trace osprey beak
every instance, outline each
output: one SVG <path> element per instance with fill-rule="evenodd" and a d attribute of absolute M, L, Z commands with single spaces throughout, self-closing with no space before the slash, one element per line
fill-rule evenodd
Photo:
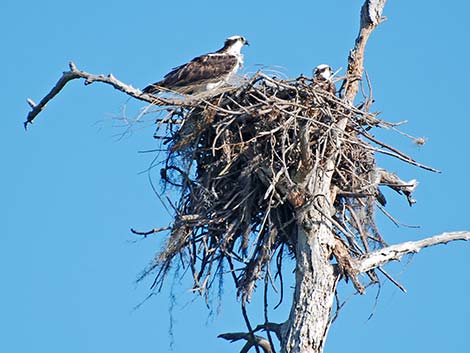
<path fill-rule="evenodd" d="M 244 45 L 250 46 L 248 45 L 250 45 L 248 41 L 246 39 Z"/>

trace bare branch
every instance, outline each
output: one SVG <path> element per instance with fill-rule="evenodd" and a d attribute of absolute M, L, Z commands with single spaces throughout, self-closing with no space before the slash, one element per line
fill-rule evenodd
<path fill-rule="evenodd" d="M 274 332 L 279 341 L 281 341 L 282 337 L 282 331 L 284 323 L 279 324 L 279 323 L 270 322 L 266 322 L 266 323 L 258 325 L 254 330 L 254 332 L 256 332 L 260 330 L 263 330 L 267 331 Z"/>
<path fill-rule="evenodd" d="M 470 241 L 470 231 L 461 231 L 459 232 L 447 232 L 442 234 L 416 241 L 410 242 L 406 242 L 386 247 L 376 251 L 364 255 L 358 260 L 357 269 L 359 273 L 363 273 L 383 265 L 391 261 L 400 261 L 403 256 L 410 253 L 416 253 L 425 248 L 428 247 L 440 244 L 445 244 L 452 241 L 461 240 Z"/>
<path fill-rule="evenodd" d="M 218 335 L 218 337 L 233 342 L 243 339 L 247 341 L 241 352 L 246 353 L 254 344 L 258 345 L 262 348 L 264 353 L 273 353 L 269 342 L 261 336 L 253 335 L 249 333 L 239 332 L 234 333 L 226 333 Z"/>
<path fill-rule="evenodd" d="M 413 179 L 407 182 L 400 179 L 397 175 L 386 170 L 378 167 L 377 172 L 377 178 L 376 183 L 378 184 L 385 185 L 389 187 L 397 192 L 406 196 L 410 206 L 417 202 L 412 198 L 412 194 L 418 185 L 419 184 L 417 180 Z"/>
<path fill-rule="evenodd" d="M 181 100 L 175 100 L 157 97 L 148 94 L 144 94 L 141 90 L 124 83 L 117 79 L 112 74 L 106 75 L 96 75 L 83 71 L 78 70 L 73 62 L 69 62 L 70 71 L 63 72 L 62 76 L 47 95 L 37 104 L 32 99 L 28 98 L 27 101 L 32 109 L 28 114 L 26 122 L 24 124 L 25 129 L 31 124 L 37 115 L 46 107 L 47 103 L 55 97 L 65 86 L 68 82 L 77 79 L 85 78 L 85 85 L 91 84 L 94 82 L 100 82 L 111 85 L 116 89 L 126 94 L 139 100 L 158 105 L 180 105 L 184 102 Z"/>
<path fill-rule="evenodd" d="M 350 53 L 348 59 L 348 66 L 346 74 L 346 78 L 343 83 L 344 93 L 344 97 L 347 102 L 352 103 L 357 94 L 364 70 L 363 64 L 364 60 L 365 47 L 369 37 L 372 32 L 379 24 L 386 19 L 382 16 L 383 9 L 387 0 L 366 0 L 361 9 L 361 16 L 360 31 L 356 41 L 354 49 Z"/>

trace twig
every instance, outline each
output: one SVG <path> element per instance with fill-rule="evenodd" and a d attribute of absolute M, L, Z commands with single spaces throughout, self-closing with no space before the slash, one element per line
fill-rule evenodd
<path fill-rule="evenodd" d="M 399 150 L 373 137 L 373 136 L 362 130 L 357 131 L 368 139 L 381 146 L 393 152 L 394 153 L 390 155 L 394 155 L 407 162 L 423 169 L 438 173 L 442 172 L 438 170 L 437 169 L 426 166 L 417 162 L 413 159 Z"/>
<path fill-rule="evenodd" d="M 155 228 L 151 230 L 142 232 L 143 231 L 138 231 L 132 228 L 130 230 L 133 234 L 140 235 L 144 236 L 145 237 L 149 235 L 172 229 L 171 227 L 162 227 L 160 228 Z"/>
<path fill-rule="evenodd" d="M 262 346 L 261 345 L 258 341 L 259 336 L 255 336 L 253 331 L 252 326 L 249 320 L 246 309 L 246 302 L 244 298 L 242 298 L 241 303 L 242 314 L 246 325 L 249 332 L 247 334 L 248 339 L 249 337 L 248 343 L 250 343 L 255 346 L 256 353 L 260 353 L 259 350 L 259 346 Z M 265 352 L 266 353 L 271 353 L 273 352 L 267 351 L 262 347 Z M 270 350 L 270 343 L 268 342 L 267 341 L 269 348 Z M 261 340 L 265 341 L 264 339 Z"/>
<path fill-rule="evenodd" d="M 269 322 L 268 317 L 268 289 L 269 277 L 265 275 L 264 284 L 264 299 L 263 297 L 264 303 L 264 317 L 265 321 L 264 325 L 266 325 L 267 326 Z M 273 353 L 276 353 L 270 330 L 267 330 L 268 341 L 270 345 L 271 349 Z M 269 273 L 269 269 L 267 269 L 268 274 Z M 254 331 L 256 331 L 257 327 Z"/>
<path fill-rule="evenodd" d="M 378 266 L 378 270 L 385 276 L 396 286 L 404 293 L 407 293 L 406 288 L 397 281 L 389 274 L 383 268 L 379 267 Z"/>

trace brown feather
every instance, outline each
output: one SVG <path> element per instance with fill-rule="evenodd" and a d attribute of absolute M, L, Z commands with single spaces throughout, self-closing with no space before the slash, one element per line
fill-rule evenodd
<path fill-rule="evenodd" d="M 177 67 L 163 77 L 164 79 L 146 87 L 143 91 L 145 93 L 155 93 L 160 91 L 159 87 L 166 88 L 184 93 L 191 93 L 196 87 L 207 83 L 219 81 L 231 72 L 238 61 L 236 56 L 223 54 L 210 54 L 197 57 L 188 63 Z M 186 88 L 183 90 L 180 88 Z"/>

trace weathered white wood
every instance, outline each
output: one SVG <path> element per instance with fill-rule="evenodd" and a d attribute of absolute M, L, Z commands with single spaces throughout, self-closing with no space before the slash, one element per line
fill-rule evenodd
<path fill-rule="evenodd" d="M 366 2 L 364 5 L 367 6 L 367 11 L 364 11 L 363 21 L 364 20 L 366 20 L 371 23 L 375 25 L 377 25 L 383 20 L 382 15 L 383 9 L 385 5 L 386 1 L 387 0 L 371 0 Z"/>
<path fill-rule="evenodd" d="M 282 351 L 284 353 L 307 353 L 322 352 L 329 324 L 329 320 L 334 298 L 335 289 L 337 277 L 335 276 L 333 267 L 328 260 L 328 250 L 323 241 L 329 237 L 329 232 L 324 226 L 316 227 L 310 231 L 301 231 L 298 237 L 297 251 L 301 255 L 297 258 L 296 275 L 296 287 L 289 320 L 285 324 L 283 341 L 284 345 Z"/>
<path fill-rule="evenodd" d="M 447 232 L 442 234 L 416 241 L 406 242 L 386 247 L 376 251 L 367 254 L 357 261 L 357 270 L 361 273 L 365 272 L 383 265 L 391 261 L 399 261 L 406 254 L 419 252 L 422 249 L 439 244 L 445 244 L 452 241 L 461 240 L 470 241 L 470 231 L 461 231 L 459 232 Z"/>
<path fill-rule="evenodd" d="M 293 301 L 289 318 L 283 328 L 282 353 L 313 353 L 322 352 L 329 326 L 330 315 L 334 299 L 334 295 L 338 277 L 330 261 L 332 249 L 334 245 L 334 236 L 331 230 L 331 224 L 317 208 L 326 209 L 320 200 L 318 206 L 312 205 L 297 211 L 298 231 L 296 250 L 296 283 Z M 329 186 L 332 178 L 329 171 L 317 176 L 313 195 L 324 195 L 319 198 L 329 201 Z"/>

